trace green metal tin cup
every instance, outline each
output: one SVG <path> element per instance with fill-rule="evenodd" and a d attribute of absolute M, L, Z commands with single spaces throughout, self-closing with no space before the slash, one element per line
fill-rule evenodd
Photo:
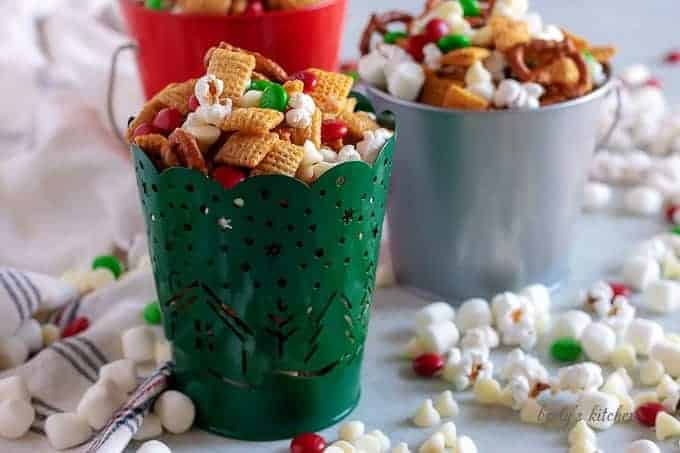
<path fill-rule="evenodd" d="M 240 439 L 261 441 L 289 438 L 302 432 L 317 431 L 335 423 L 350 413 L 360 398 L 360 371 L 369 318 L 387 194 L 392 166 L 393 136 L 372 166 L 362 162 L 348 162 L 332 168 L 311 186 L 285 176 L 261 176 L 250 178 L 229 190 L 191 169 L 171 168 L 159 173 L 144 152 L 133 145 L 132 151 L 147 228 L 150 252 L 166 335 L 173 343 L 176 365 L 175 386 L 196 403 L 198 426 L 214 433 Z"/>

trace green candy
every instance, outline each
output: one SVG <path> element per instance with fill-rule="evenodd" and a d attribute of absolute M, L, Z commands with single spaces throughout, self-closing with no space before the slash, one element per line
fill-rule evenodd
<path fill-rule="evenodd" d="M 360 77 L 358 71 L 352 70 L 350 71 L 345 72 L 345 75 L 349 76 L 353 78 L 355 83 L 358 81 Z"/>
<path fill-rule="evenodd" d="M 387 32 L 384 36 L 384 42 L 388 44 L 394 44 L 400 39 L 407 38 L 408 36 L 409 35 L 405 32 L 401 31 L 389 31 L 391 32 Z"/>
<path fill-rule="evenodd" d="M 147 304 L 144 309 L 142 314 L 145 321 L 150 325 L 157 325 L 161 324 L 162 318 L 160 304 L 156 301 Z"/>
<path fill-rule="evenodd" d="M 677 235 L 680 235 L 680 226 L 678 226 L 674 227 L 671 231 L 673 231 L 671 232 Z"/>
<path fill-rule="evenodd" d="M 259 106 L 263 108 L 271 109 L 283 112 L 287 109 L 289 95 L 283 87 L 283 86 L 275 83 L 271 83 L 264 89 Z"/>
<path fill-rule="evenodd" d="M 118 279 L 122 275 L 123 271 L 123 266 L 121 262 L 116 257 L 108 255 L 103 255 L 95 258 L 92 264 L 92 269 L 105 268 L 111 271 L 115 278 Z"/>
<path fill-rule="evenodd" d="M 471 44 L 470 40 L 467 36 L 463 35 L 452 34 L 443 37 L 439 40 L 437 44 L 440 49 L 443 53 L 447 53 L 453 50 L 469 47 Z"/>
<path fill-rule="evenodd" d="M 164 9 L 163 0 L 145 0 L 145 4 L 146 8 L 156 10 L 160 10 Z"/>
<path fill-rule="evenodd" d="M 477 0 L 459 0 L 460 3 L 464 11 L 464 17 L 477 17 L 481 15 L 481 11 Z"/>
<path fill-rule="evenodd" d="M 392 112 L 386 111 L 377 116 L 377 121 L 380 126 L 388 129 L 395 130 L 396 122 L 395 116 Z"/>
<path fill-rule="evenodd" d="M 352 91 L 349 95 L 350 98 L 354 98 L 358 101 L 355 109 L 357 111 L 362 111 L 371 113 L 375 113 L 374 107 L 370 101 L 366 96 L 361 93 Z"/>
<path fill-rule="evenodd" d="M 272 82 L 265 80 L 254 80 L 256 81 L 252 81 L 250 85 L 249 90 L 252 90 L 263 91 L 272 84 Z"/>
<path fill-rule="evenodd" d="M 582 353 L 582 347 L 579 341 L 571 338 L 562 338 L 553 342 L 550 348 L 550 353 L 553 359 L 560 362 L 574 362 L 579 359 Z"/>

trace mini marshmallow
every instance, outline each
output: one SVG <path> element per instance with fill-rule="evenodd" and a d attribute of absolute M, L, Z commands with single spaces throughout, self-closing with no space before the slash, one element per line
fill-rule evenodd
<path fill-rule="evenodd" d="M 35 411 L 30 402 L 22 399 L 12 399 L 0 402 L 0 437 L 12 440 L 21 438 L 28 432 L 35 418 Z"/>
<path fill-rule="evenodd" d="M 421 405 L 416 412 L 413 418 L 413 422 L 415 426 L 422 428 L 428 428 L 437 425 L 441 420 L 440 415 L 434 407 L 431 399 L 426 399 Z"/>
<path fill-rule="evenodd" d="M 494 105 L 498 108 L 510 107 L 521 95 L 523 91 L 520 83 L 513 79 L 506 79 L 501 81 L 494 95 L 493 100 Z"/>
<path fill-rule="evenodd" d="M 443 55 L 442 51 L 439 48 L 435 43 L 429 43 L 423 47 L 424 63 L 429 69 L 436 71 L 441 68 L 441 58 Z"/>
<path fill-rule="evenodd" d="M 655 259 L 651 257 L 635 256 L 624 263 L 623 272 L 623 278 L 624 282 L 636 290 L 643 291 L 651 282 L 658 281 L 661 277 L 661 268 L 659 262 Z"/>
<path fill-rule="evenodd" d="M 15 337 L 4 338 L 0 339 L 0 370 L 4 370 L 14 368 L 26 362 L 29 355 L 29 350 L 27 345 L 19 338 L 15 336 Z"/>
<path fill-rule="evenodd" d="M 384 88 L 387 82 L 384 69 L 387 60 L 379 51 L 375 50 L 362 57 L 358 60 L 357 70 L 362 80 L 373 86 L 380 88 Z"/>
<path fill-rule="evenodd" d="M 172 344 L 168 340 L 164 339 L 160 339 L 156 341 L 154 349 L 154 360 L 157 365 L 162 365 L 173 360 L 173 353 Z"/>
<path fill-rule="evenodd" d="M 353 145 L 344 145 L 338 153 L 338 161 L 341 162 L 357 161 L 361 161 L 361 156 Z"/>
<path fill-rule="evenodd" d="M 663 329 L 659 324 L 653 321 L 640 318 L 636 318 L 630 324 L 625 335 L 625 340 L 634 346 L 639 355 L 649 355 L 654 345 L 663 340 L 664 336 Z"/>
<path fill-rule="evenodd" d="M 426 351 L 439 354 L 443 354 L 449 350 L 457 344 L 459 340 L 459 333 L 455 324 L 451 321 L 445 321 L 425 326 L 420 333 L 420 339 Z"/>
<path fill-rule="evenodd" d="M 359 421 L 349 421 L 341 425 L 338 430 L 338 435 L 339 439 L 350 442 L 354 441 L 363 435 L 365 431 L 365 426 L 363 422 Z"/>
<path fill-rule="evenodd" d="M 663 365 L 660 361 L 653 359 L 649 359 L 642 364 L 639 371 L 640 373 L 640 381 L 643 385 L 648 386 L 653 386 L 658 384 L 664 376 L 665 372 L 665 369 Z"/>
<path fill-rule="evenodd" d="M 594 363 L 586 362 L 562 368 L 558 371 L 559 389 L 575 392 L 587 391 L 593 391 L 599 389 L 603 382 L 602 371 L 601 367 Z"/>
<path fill-rule="evenodd" d="M 529 424 L 541 424 L 544 422 L 544 418 L 542 415 L 544 411 L 541 405 L 534 399 L 529 398 L 525 401 L 520 410 L 520 418 L 522 422 Z"/>
<path fill-rule="evenodd" d="M 650 310 L 659 313 L 669 313 L 680 309 L 680 284 L 669 280 L 659 280 L 650 283 L 645 289 L 642 298 L 644 306 Z"/>
<path fill-rule="evenodd" d="M 628 191 L 624 197 L 624 206 L 628 212 L 638 215 L 650 216 L 660 213 L 663 205 L 663 197 L 659 191 L 651 187 L 639 186 Z"/>
<path fill-rule="evenodd" d="M 455 310 L 451 305 L 445 302 L 435 302 L 424 307 L 416 313 L 415 318 L 416 327 L 419 329 L 423 328 L 431 324 L 447 321 L 453 321 L 455 317 Z"/>
<path fill-rule="evenodd" d="M 657 440 L 662 441 L 674 437 L 680 436 L 680 420 L 669 414 L 664 411 L 662 411 L 657 414 L 655 422 L 655 429 Z"/>
<path fill-rule="evenodd" d="M 366 434 L 359 437 L 353 443 L 357 450 L 361 452 L 370 453 L 382 453 L 382 445 L 381 440 L 371 435 Z"/>
<path fill-rule="evenodd" d="M 160 437 L 163 433 L 163 429 L 161 423 L 160 418 L 154 414 L 150 413 L 145 416 L 141 425 L 137 431 L 133 436 L 133 439 L 139 441 L 143 441 Z"/>
<path fill-rule="evenodd" d="M 484 326 L 471 329 L 466 332 L 460 343 L 462 349 L 485 349 L 490 350 L 499 347 L 499 336 L 495 329 L 490 326 Z"/>
<path fill-rule="evenodd" d="M 343 453 L 357 453 L 357 450 L 355 446 L 351 443 L 347 441 L 343 440 L 340 440 L 335 442 L 330 446 L 337 448 Z"/>
<path fill-rule="evenodd" d="M 98 382 L 86 391 L 80 401 L 77 408 L 77 414 L 89 424 L 93 429 L 98 430 L 104 427 L 108 422 L 111 417 L 121 406 L 124 402 L 126 398 L 124 393 L 113 381 L 106 379 Z"/>
<path fill-rule="evenodd" d="M 391 443 L 389 437 L 385 435 L 382 431 L 378 430 L 373 430 L 367 434 L 376 438 L 380 443 L 380 453 L 386 453 L 390 449 Z"/>
<path fill-rule="evenodd" d="M 334 163 L 337 162 L 338 157 L 336 152 L 333 150 L 328 148 L 322 147 L 319 151 L 322 156 L 323 156 L 324 162 Z"/>
<path fill-rule="evenodd" d="M 658 342 L 651 348 L 650 357 L 659 361 L 664 365 L 666 372 L 675 378 L 680 377 L 680 345 L 666 341 Z"/>
<path fill-rule="evenodd" d="M 477 327 L 490 326 L 492 323 L 492 316 L 490 307 L 487 301 L 483 299 L 476 298 L 474 299 L 470 299 L 462 303 L 455 317 L 455 322 L 459 330 L 464 334 L 469 330 Z"/>
<path fill-rule="evenodd" d="M 624 343 L 617 346 L 611 354 L 610 359 L 610 364 L 615 367 L 632 368 L 637 365 L 636 352 L 635 348 L 631 345 L 627 343 Z"/>
<path fill-rule="evenodd" d="M 478 449 L 472 439 L 467 436 L 460 436 L 456 441 L 455 450 L 453 450 L 457 453 L 477 453 Z"/>
<path fill-rule="evenodd" d="M 56 450 L 63 450 L 83 444 L 91 438 L 93 433 L 90 427 L 86 421 L 74 413 L 57 413 L 49 416 L 45 422 L 45 432 L 49 442 Z"/>
<path fill-rule="evenodd" d="M 209 118 L 214 123 L 219 124 L 220 115 L 226 116 L 226 112 L 222 110 L 213 111 L 220 108 L 218 105 L 201 111 L 202 117 L 197 113 L 190 113 L 185 122 L 181 128 L 195 137 L 201 151 L 205 151 L 211 146 L 219 140 L 221 134 L 221 130 L 213 124 L 209 124 L 204 118 L 204 116 Z"/>
<path fill-rule="evenodd" d="M 661 453 L 659 448 L 654 442 L 644 439 L 646 440 L 638 440 L 633 442 L 626 447 L 624 453 Z"/>
<path fill-rule="evenodd" d="M 445 453 L 445 439 L 443 434 L 439 433 L 435 433 L 420 446 L 417 453 Z"/>
<path fill-rule="evenodd" d="M 680 385 L 669 375 L 664 375 L 660 380 L 656 387 L 656 391 L 660 399 L 662 400 L 679 392 L 680 390 Z"/>
<path fill-rule="evenodd" d="M 30 319 L 25 321 L 16 333 L 16 336 L 26 344 L 29 350 L 29 353 L 34 353 L 40 351 L 43 347 L 43 339 L 41 325 L 36 319 Z"/>
<path fill-rule="evenodd" d="M 499 403 L 501 395 L 501 388 L 499 383 L 495 379 L 487 377 L 488 378 L 477 379 L 473 388 L 473 392 L 478 402 L 483 405 L 495 405 Z"/>
<path fill-rule="evenodd" d="M 570 446 L 587 442 L 594 444 L 598 443 L 597 442 L 596 435 L 594 431 L 588 426 L 584 419 L 580 419 L 570 431 L 568 435 L 568 442 Z"/>
<path fill-rule="evenodd" d="M 419 356 L 425 353 L 426 349 L 421 340 L 417 337 L 412 337 L 402 348 L 402 352 L 405 358 L 414 359 Z"/>
<path fill-rule="evenodd" d="M 0 401 L 9 400 L 22 400 L 30 402 L 31 398 L 25 379 L 21 376 L 11 376 L 0 380 Z"/>
<path fill-rule="evenodd" d="M 146 326 L 138 326 L 127 330 L 121 335 L 123 354 L 124 357 L 132 360 L 136 363 L 141 363 L 150 361 L 154 359 L 156 337 L 154 331 L 150 328 Z"/>
<path fill-rule="evenodd" d="M 172 453 L 170 448 L 162 442 L 156 440 L 153 440 L 143 443 L 137 451 L 137 453 Z"/>
<path fill-rule="evenodd" d="M 397 64 L 392 73 L 387 76 L 387 84 L 389 93 L 398 98 L 408 101 L 415 101 L 419 95 L 425 81 L 425 74 L 421 65 L 411 61 L 405 61 Z"/>
<path fill-rule="evenodd" d="M 624 69 L 620 77 L 626 84 L 633 87 L 637 86 L 642 85 L 649 80 L 652 76 L 650 69 L 646 66 L 642 64 L 634 64 Z"/>
<path fill-rule="evenodd" d="M 446 422 L 440 427 L 438 431 L 444 438 L 445 447 L 450 448 L 455 447 L 457 438 L 457 430 L 456 425 L 452 422 Z"/>
<path fill-rule="evenodd" d="M 459 413 L 459 407 L 453 396 L 453 394 L 450 390 L 446 390 L 437 397 L 434 402 L 434 407 L 440 415 L 442 417 L 456 417 Z"/>
<path fill-rule="evenodd" d="M 135 362 L 129 359 L 123 359 L 121 360 L 115 361 L 101 367 L 99 371 L 99 376 L 100 380 L 110 380 L 116 384 L 120 390 L 128 394 L 137 388 L 137 377 L 136 373 Z"/>
<path fill-rule="evenodd" d="M 170 390 L 161 394 L 154 405 L 153 412 L 161 418 L 161 423 L 164 428 L 171 433 L 176 434 L 181 434 L 189 430 L 193 424 L 195 416 L 195 407 L 192 401 L 185 395 L 179 392 Z"/>
<path fill-rule="evenodd" d="M 613 426 L 616 418 L 616 414 L 620 404 L 618 398 L 609 394 L 597 391 L 586 391 L 580 395 L 577 406 L 577 414 L 589 424 L 592 428 L 600 430 L 605 430 Z"/>
<path fill-rule="evenodd" d="M 406 443 L 402 442 L 392 448 L 391 453 L 411 453 L 411 451 Z"/>
<path fill-rule="evenodd" d="M 286 124 L 293 128 L 303 129 L 309 127 L 312 123 L 312 114 L 304 109 L 292 109 L 285 113 Z"/>
<path fill-rule="evenodd" d="M 602 363 L 606 363 L 609 359 L 615 348 L 617 339 L 616 334 L 612 328 L 601 322 L 593 322 L 587 326 L 582 335 L 581 342 L 583 349 L 587 356 L 592 360 Z"/>
<path fill-rule="evenodd" d="M 556 339 L 565 338 L 580 339 L 584 330 L 592 321 L 590 315 L 580 310 L 570 310 L 558 316 L 553 323 L 551 333 L 551 338 Z"/>
<path fill-rule="evenodd" d="M 61 331 L 56 325 L 52 324 L 46 324 L 41 326 L 41 330 L 42 340 L 45 347 L 49 346 L 53 343 L 59 340 L 61 336 Z"/>

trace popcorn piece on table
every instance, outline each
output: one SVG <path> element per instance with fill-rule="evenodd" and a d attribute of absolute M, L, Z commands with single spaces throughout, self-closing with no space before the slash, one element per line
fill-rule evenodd
<path fill-rule="evenodd" d="M 594 363 L 587 362 L 562 368 L 558 371 L 559 381 L 559 389 L 571 391 L 576 393 L 586 391 L 593 391 L 599 389 L 603 383 L 602 370 L 600 366 Z"/>
<path fill-rule="evenodd" d="M 465 350 L 468 349 L 482 349 L 491 350 L 499 346 L 499 338 L 498 334 L 494 328 L 487 325 L 488 326 L 478 327 L 468 330 L 463 337 L 460 343 L 461 348 Z"/>
<path fill-rule="evenodd" d="M 550 291 L 544 285 L 538 284 L 534 284 L 526 287 L 520 292 L 520 296 L 524 296 L 532 303 L 535 314 L 535 322 L 537 331 L 539 334 L 544 332 L 550 320 L 550 312 L 551 302 Z"/>
<path fill-rule="evenodd" d="M 520 349 L 515 349 L 508 354 L 501 372 L 501 378 L 506 381 L 511 381 L 514 377 L 522 376 L 532 385 L 539 382 L 548 382 L 548 372 L 536 357 L 526 354 Z"/>
<path fill-rule="evenodd" d="M 460 354 L 451 354 L 447 363 L 444 369 L 443 378 L 449 382 L 451 382 L 458 391 L 462 391 L 475 384 L 478 379 L 489 378 L 493 377 L 493 364 L 488 357 L 488 351 L 468 350 Z"/>
<path fill-rule="evenodd" d="M 494 298 L 492 304 L 492 309 L 495 319 L 503 344 L 510 346 L 517 345 L 525 349 L 532 349 L 537 340 L 537 335 L 535 318 L 536 314 L 535 309 L 532 303 L 528 298 L 510 293 L 503 293 Z"/>

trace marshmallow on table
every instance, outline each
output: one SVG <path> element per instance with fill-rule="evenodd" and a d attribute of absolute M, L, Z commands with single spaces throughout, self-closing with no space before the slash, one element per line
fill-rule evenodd
<path fill-rule="evenodd" d="M 659 361 L 663 364 L 667 373 L 675 378 L 680 377 L 680 345 L 666 341 L 662 341 L 657 343 L 651 348 L 650 357 Z"/>
<path fill-rule="evenodd" d="M 143 441 L 159 437 L 163 434 L 163 430 L 160 419 L 159 417 L 152 413 L 148 413 L 143 419 L 143 421 L 141 425 L 137 431 L 133 436 L 133 440 Z"/>
<path fill-rule="evenodd" d="M 350 421 L 344 423 L 339 427 L 338 431 L 338 435 L 339 439 L 349 442 L 352 442 L 360 437 L 364 434 L 365 430 L 365 426 L 363 422 L 359 421 Z"/>
<path fill-rule="evenodd" d="M 90 439 L 93 433 L 87 422 L 76 414 L 72 413 L 58 413 L 49 416 L 45 422 L 45 432 L 49 442 L 56 450 L 62 450 L 77 446 L 82 444 Z"/>
<path fill-rule="evenodd" d="M 577 412 L 593 429 L 604 430 L 610 428 L 615 423 L 617 411 L 620 405 L 618 398 L 612 395 L 598 391 L 587 391 L 580 395 L 577 406 Z"/>
<path fill-rule="evenodd" d="M 455 324 L 451 321 L 443 321 L 435 324 L 431 324 L 423 328 L 420 332 L 420 339 L 426 351 L 439 354 L 443 354 L 456 345 L 459 340 L 459 333 Z"/>
<path fill-rule="evenodd" d="M 643 295 L 643 302 L 644 306 L 653 311 L 660 313 L 669 313 L 680 309 L 680 284 L 669 280 L 658 280 L 649 284 L 645 289 Z"/>
<path fill-rule="evenodd" d="M 30 402 L 22 399 L 12 399 L 0 402 L 0 437 L 7 439 L 16 439 L 20 438 L 26 434 L 30 428 L 35 418 L 35 411 Z"/>
<path fill-rule="evenodd" d="M 661 277 L 661 268 L 658 261 L 652 257 L 636 256 L 627 261 L 624 265 L 623 270 L 623 278 L 625 283 L 637 290 L 643 290 L 651 283 L 660 279 Z"/>
<path fill-rule="evenodd" d="M 610 203 L 612 196 L 612 190 L 610 186 L 606 184 L 597 182 L 590 182 L 585 184 L 583 202 L 583 209 L 587 211 L 595 211 L 603 209 Z"/>
<path fill-rule="evenodd" d="M 117 385 L 120 390 L 126 393 L 130 393 L 137 388 L 137 377 L 135 365 L 135 362 L 129 359 L 122 359 L 110 363 L 100 368 L 99 373 L 100 380 L 111 380 Z"/>
<path fill-rule="evenodd" d="M 659 191 L 651 187 L 639 186 L 628 191 L 624 197 L 624 206 L 629 213 L 640 215 L 654 215 L 660 213 L 663 206 L 663 197 Z"/>
<path fill-rule="evenodd" d="M 0 339 L 0 370 L 2 370 L 14 368 L 26 362 L 29 355 L 29 350 L 27 345 L 19 338 L 15 336 L 15 337 L 4 338 Z"/>
<path fill-rule="evenodd" d="M 649 320 L 640 318 L 636 318 L 629 325 L 625 335 L 625 340 L 634 346 L 638 354 L 643 355 L 649 355 L 654 345 L 663 340 L 664 336 L 663 328 L 656 322 Z"/>
<path fill-rule="evenodd" d="M 455 317 L 455 322 L 459 330 L 464 333 L 473 328 L 485 326 L 490 326 L 492 323 L 492 316 L 490 307 L 487 301 L 483 299 L 476 298 L 474 299 L 470 299 L 462 303 Z"/>
<path fill-rule="evenodd" d="M 445 302 L 435 302 L 424 307 L 417 312 L 415 316 L 416 327 L 419 329 L 423 328 L 429 325 L 445 321 L 453 321 L 455 317 L 455 310 L 451 305 Z"/>
<path fill-rule="evenodd" d="M 143 443 L 136 453 L 172 453 L 169 447 L 160 441 L 154 440 Z"/>
<path fill-rule="evenodd" d="M 25 321 L 16 333 L 16 336 L 22 340 L 27 346 L 29 350 L 29 353 L 34 353 L 40 351 L 43 347 L 43 339 L 41 325 L 36 319 L 30 319 Z"/>
<path fill-rule="evenodd" d="M 125 394 L 113 381 L 106 379 L 98 382 L 86 391 L 80 401 L 77 408 L 77 414 L 89 424 L 93 429 L 98 430 L 104 427 L 108 422 L 112 416 L 121 406 L 125 401 Z"/>
<path fill-rule="evenodd" d="M 137 363 L 152 361 L 154 358 L 156 337 L 154 331 L 150 328 L 146 326 L 138 326 L 127 330 L 121 336 L 123 355 L 125 358 L 130 359 Z"/>
<path fill-rule="evenodd" d="M 643 440 L 638 440 L 633 442 L 626 447 L 624 453 L 661 453 L 659 447 L 653 442 L 645 439 Z"/>
<path fill-rule="evenodd" d="M 617 337 L 613 329 L 606 324 L 599 322 L 593 322 L 586 327 L 580 340 L 584 351 L 589 358 L 600 363 L 604 363 L 608 361 L 616 346 Z"/>
<path fill-rule="evenodd" d="M 434 407 L 431 399 L 426 399 L 421 405 L 416 412 L 413 418 L 413 422 L 417 427 L 426 428 L 434 426 L 438 424 L 441 420 L 440 415 Z"/>
<path fill-rule="evenodd" d="M 189 430 L 193 424 L 195 416 L 195 407 L 192 401 L 185 395 L 179 392 L 170 390 L 162 393 L 155 403 L 153 411 L 160 419 L 163 427 L 172 434 L 181 434 Z"/>
<path fill-rule="evenodd" d="M 566 338 L 571 338 L 576 340 L 580 339 L 584 330 L 592 321 L 591 316 L 583 311 L 579 310 L 570 310 L 559 315 L 553 323 L 551 333 L 551 338 L 555 339 Z"/>
<path fill-rule="evenodd" d="M 21 400 L 30 401 L 31 397 L 26 383 L 23 377 L 19 376 L 11 376 L 0 380 L 0 401 L 15 399 Z"/>

